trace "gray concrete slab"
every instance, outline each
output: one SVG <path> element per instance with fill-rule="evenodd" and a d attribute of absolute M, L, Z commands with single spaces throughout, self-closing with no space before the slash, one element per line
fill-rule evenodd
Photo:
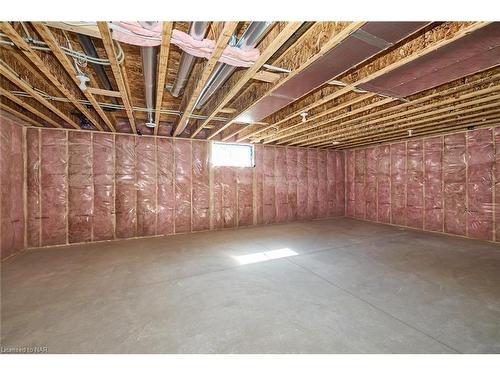
<path fill-rule="evenodd" d="M 500 248 L 495 244 L 409 230 L 350 219 L 340 219 L 295 223 L 175 236 L 31 250 L 20 254 L 2 263 L 1 345 L 6 347 L 21 346 L 46 346 L 51 353 L 453 353 L 462 352 L 481 353 L 500 352 Z M 259 262 L 241 265 L 242 260 Z"/>

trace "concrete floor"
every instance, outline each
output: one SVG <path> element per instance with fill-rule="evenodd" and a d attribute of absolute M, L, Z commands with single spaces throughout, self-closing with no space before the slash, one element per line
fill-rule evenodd
<path fill-rule="evenodd" d="M 494 244 L 443 235 L 426 233 L 349 219 L 341 218 L 330 220 L 287 224 L 157 238 L 101 243 L 27 251 L 2 263 L 1 345 L 5 347 L 46 346 L 49 353 L 489 353 L 500 353 L 500 248 Z M 259 261 L 240 265 L 241 261 Z"/>

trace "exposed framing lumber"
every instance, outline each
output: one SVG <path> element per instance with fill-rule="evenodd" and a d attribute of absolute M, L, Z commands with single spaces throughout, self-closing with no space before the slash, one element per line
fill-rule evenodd
<path fill-rule="evenodd" d="M 268 71 L 264 70 L 260 70 L 262 71 L 259 71 L 254 75 L 252 79 L 264 82 L 273 83 L 280 79 L 281 75 L 278 73 Z"/>
<path fill-rule="evenodd" d="M 492 105 L 485 105 L 478 109 L 474 108 L 464 111 L 459 114 L 454 113 L 444 116 L 439 116 L 440 120 L 431 120 L 423 121 L 416 125 L 414 123 L 404 124 L 398 128 L 375 134 L 369 134 L 363 137 L 350 140 L 335 147 L 350 147 L 355 144 L 362 143 L 369 141 L 377 141 L 381 139 L 389 137 L 394 134 L 398 134 L 400 138 L 402 133 L 404 137 L 408 137 L 407 130 L 412 128 L 412 131 L 417 133 L 424 130 L 433 129 L 441 129 L 444 127 L 449 127 L 449 124 L 457 124 L 463 121 L 481 121 L 492 115 L 500 115 L 500 108 L 496 108 Z M 331 144 L 327 144 L 320 147 L 328 148 L 332 146 Z M 470 112 L 476 112 L 481 111 L 478 113 L 466 114 Z M 485 110 L 485 109 L 493 108 L 489 110 Z M 414 137 L 416 135 L 412 133 Z"/>
<path fill-rule="evenodd" d="M 456 41 L 465 36 L 490 24 L 490 22 L 476 22 L 464 27 L 451 36 L 445 39 L 441 39 L 436 42 L 429 44 L 423 43 L 424 47 L 418 51 L 396 61 L 372 72 L 373 70 L 368 66 L 357 71 L 358 75 L 351 75 L 352 78 L 347 77 L 348 81 L 346 86 L 340 90 L 335 92 L 328 96 L 330 100 L 354 90 L 357 86 L 378 77 L 417 59 L 444 46 Z M 280 122 L 286 121 L 303 111 L 307 108 L 311 109 L 314 103 L 295 112 L 291 115 L 284 119 L 280 120 Z M 423 35 L 421 40 L 425 40 L 425 35 Z M 357 80 L 357 76 L 363 77 Z M 286 128 L 281 130 L 286 132 Z"/>
<path fill-rule="evenodd" d="M 170 41 L 173 27 L 173 23 L 168 21 L 164 21 L 162 29 L 162 39 L 160 48 L 158 68 L 157 76 L 156 93 L 155 125 L 154 131 L 154 135 L 157 135 L 160 124 L 161 109 L 163 98 L 163 94 L 165 90 L 165 84 L 168 68 L 168 63 L 170 48 Z"/>
<path fill-rule="evenodd" d="M 2 63 L 0 63 L 0 75 L 2 75 L 17 86 L 22 89 L 47 108 L 53 112 L 65 121 L 76 129 L 80 130 L 81 128 L 77 123 L 47 100 L 47 99 L 43 97 L 30 85 Z"/>
<path fill-rule="evenodd" d="M 20 112 L 0 101 L 0 108 L 25 121 L 37 127 L 43 127 L 43 125 L 31 118 Z"/>
<path fill-rule="evenodd" d="M 102 131 L 103 129 L 99 121 L 95 119 L 89 110 L 82 104 L 78 100 L 68 88 L 55 76 L 47 65 L 21 36 L 16 31 L 8 22 L 1 22 L 0 28 L 21 51 L 38 69 L 47 79 L 51 81 L 54 86 L 85 116 L 89 119 L 96 128 Z"/>
<path fill-rule="evenodd" d="M 434 127 L 440 124 L 452 122 L 470 118 L 481 118 L 488 114 L 500 111 L 499 106 L 495 103 L 491 104 L 486 104 L 455 112 L 452 112 L 422 120 L 401 124 L 399 127 L 390 129 L 385 129 L 377 133 L 367 134 L 365 136 L 351 139 L 348 142 L 342 143 L 337 147 L 344 147 L 352 143 L 358 142 L 362 142 L 363 140 L 368 138 L 373 139 L 376 137 L 383 137 L 390 134 L 398 132 L 407 132 L 408 129 L 416 130 L 425 127 Z M 331 142 L 329 141 L 315 146 L 318 147 L 331 146 Z M 478 111 L 482 111 L 479 113 L 473 113 Z M 473 112 L 471 115 L 467 114 Z"/>
<path fill-rule="evenodd" d="M 301 133 L 307 132 L 307 134 L 300 134 L 295 137 L 291 134 L 284 137 L 280 137 L 277 139 L 289 138 L 277 144 L 289 143 L 289 145 L 299 144 L 304 141 L 310 141 L 333 134 L 333 131 L 344 132 L 346 131 L 351 132 L 356 129 L 384 120 L 386 121 L 390 119 L 400 117 L 426 108 L 430 108 L 438 106 L 439 102 L 432 103 L 413 109 L 402 111 L 407 107 L 413 107 L 417 105 L 433 99 L 450 95 L 472 88 L 480 84 L 488 83 L 500 78 L 500 73 L 495 75 L 482 78 L 454 87 L 438 91 L 433 91 L 431 94 L 420 97 L 414 100 L 362 115 L 355 118 L 339 124 L 341 128 L 332 129 L 326 133 L 321 133 L 324 129 L 311 133 L 309 129 L 304 129 Z M 319 126 L 327 124 L 331 126 L 336 122 L 344 118 L 372 109 L 374 105 L 367 105 L 359 108 L 349 113 L 335 117 L 317 124 Z M 391 99 L 387 99 L 376 103 L 376 107 L 391 103 Z M 377 118 L 368 122 L 361 122 L 377 116 L 383 115 L 388 113 L 388 115 Z M 348 128 L 352 123 L 353 125 Z M 270 141 L 274 140 L 273 137 Z"/>
<path fill-rule="evenodd" d="M 39 22 L 32 22 L 33 26 L 47 44 L 56 58 L 77 86 L 79 85 L 79 81 L 76 77 L 76 70 L 65 53 L 61 49 L 58 42 L 50 30 L 46 26 Z M 80 90 L 90 103 L 99 116 L 111 131 L 115 131 L 115 128 L 101 107 L 97 102 L 92 93 L 87 90 Z M 103 130 L 99 123 L 97 127 Z"/>
<path fill-rule="evenodd" d="M 258 71 L 269 59 L 297 30 L 302 24 L 302 22 L 290 22 L 269 45 L 261 54 L 255 62 L 229 91 L 222 100 L 211 112 L 208 117 L 192 134 L 191 138 L 193 138 L 215 117 L 218 112 L 222 112 L 227 104 L 231 101 L 244 86 L 249 81 L 254 78 Z"/>
<path fill-rule="evenodd" d="M 440 102 L 434 103 L 404 112 L 391 115 L 392 118 L 396 117 L 397 118 L 402 117 L 401 119 L 383 123 L 369 129 L 368 131 L 371 131 L 396 125 L 399 123 L 405 123 L 411 120 L 416 120 L 435 114 L 454 111 L 458 109 L 466 107 L 473 104 L 479 104 L 490 101 L 494 98 L 500 98 L 499 94 L 478 99 L 467 101 L 461 104 L 455 105 L 454 103 L 470 99 L 500 90 L 500 85 L 496 85 L 482 90 L 465 94 L 457 98 L 453 98 Z M 342 136 L 347 137 L 351 137 L 355 135 L 352 128 L 348 129 L 343 128 L 341 132 L 337 129 L 330 133 L 335 136 L 337 141 L 344 139 Z M 329 141 L 323 139 L 315 141 L 310 139 L 300 143 L 304 145 L 312 145 L 321 144 Z M 365 128 L 369 126 L 382 121 L 384 119 L 378 119 L 361 124 L 357 127 Z M 407 113 L 414 113 L 418 112 L 417 114 L 409 117 L 407 117 Z M 432 108 L 445 106 L 444 108 L 432 109 Z M 337 138 L 340 133 L 341 138 Z M 453 107 L 448 106 L 453 104 Z"/>
<path fill-rule="evenodd" d="M 287 131 L 291 130 L 296 129 L 296 133 L 302 133 L 305 129 L 302 128 L 308 123 L 318 120 L 322 117 L 341 110 L 363 101 L 370 99 L 377 95 L 370 93 L 366 93 L 368 94 L 363 94 L 357 97 L 326 110 L 306 119 L 305 123 L 301 121 L 287 128 Z M 265 144 L 288 136 L 288 132 L 286 135 L 278 136 L 274 137 L 270 140 L 264 141 Z M 393 99 L 386 99 L 379 102 L 373 103 L 373 105 L 380 105 L 379 103 L 383 102 L 385 104 Z M 280 131 L 276 132 L 279 133 Z"/>
<path fill-rule="evenodd" d="M 200 78 L 197 83 L 192 93 L 180 119 L 177 124 L 173 133 L 174 138 L 179 135 L 186 129 L 189 117 L 193 110 L 197 100 L 203 88 L 207 82 L 217 63 L 227 45 L 239 22 L 232 21 L 230 22 L 224 22 L 224 26 L 219 36 L 214 49 L 204 68 Z"/>
<path fill-rule="evenodd" d="M 55 28 L 63 30 L 82 34 L 97 38 L 101 37 L 99 30 L 96 25 L 83 25 L 71 24 L 67 22 L 44 22 L 45 25 Z"/>
<path fill-rule="evenodd" d="M 32 113 L 38 117 L 46 121 L 55 127 L 62 128 L 61 124 L 58 123 L 48 116 L 32 106 L 6 90 L 2 87 L 0 87 L 0 96 L 3 96 Z"/>
<path fill-rule="evenodd" d="M 91 94 L 96 95 L 104 96 L 121 98 L 121 96 L 120 92 L 116 91 L 108 90 L 99 88 L 89 87 L 87 89 Z"/>
<path fill-rule="evenodd" d="M 352 22 L 340 32 L 331 37 L 322 47 L 319 52 L 310 57 L 306 62 L 286 76 L 285 78 L 279 81 L 262 95 L 260 97 L 257 101 L 251 102 L 227 123 L 209 135 L 208 139 L 211 139 L 221 132 L 228 128 L 230 125 L 234 124 L 237 117 L 253 106 L 265 97 L 288 81 L 325 54 L 326 53 L 340 43 L 352 33 L 364 25 L 366 22 Z M 223 138 L 223 140 L 227 140 L 244 129 L 237 129 L 239 130 Z M 301 42 L 300 38 L 294 45 Z"/>
<path fill-rule="evenodd" d="M 108 26 L 108 23 L 104 21 L 99 21 L 97 24 L 106 52 L 108 58 L 111 64 L 112 71 L 120 93 L 127 115 L 131 127 L 134 134 L 137 134 L 137 131 L 130 100 L 128 87 L 123 75 L 123 71 L 120 67 L 116 58 L 116 50 L 111 36 L 111 32 Z"/>
<path fill-rule="evenodd" d="M 419 139 L 433 134 L 440 135 L 445 135 L 463 130 L 464 131 L 470 127 L 479 128 L 486 128 L 491 126 L 500 125 L 500 112 L 496 111 L 496 113 L 486 117 L 482 116 L 475 119 L 470 119 L 457 122 L 453 126 L 449 126 L 448 124 L 437 127 L 428 127 L 419 131 L 410 138 L 404 138 L 400 135 L 391 136 L 381 139 L 369 140 L 367 141 L 344 146 L 340 148 L 326 147 L 321 149 L 353 149 L 373 145 L 384 144 L 388 144 L 396 142 L 400 142 Z M 445 122 L 449 123 L 450 121 Z"/>

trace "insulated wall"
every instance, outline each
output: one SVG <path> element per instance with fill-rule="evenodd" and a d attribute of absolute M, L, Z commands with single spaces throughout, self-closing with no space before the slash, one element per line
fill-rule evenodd
<path fill-rule="evenodd" d="M 25 244 L 24 191 L 24 171 L 23 138 L 23 128 L 14 121 L 7 117 L 0 116 L 0 256 L 4 258 L 24 248 Z"/>
<path fill-rule="evenodd" d="M 500 228 L 499 211 L 495 203 L 500 201 L 499 173 L 500 169 L 500 127 L 495 127 L 412 140 L 346 151 L 346 178 L 347 216 L 430 231 L 441 232 L 490 241 L 500 241 Z"/>
<path fill-rule="evenodd" d="M 26 128 L 26 190 L 27 247 L 33 247 L 171 234 L 239 227 L 257 224 L 280 223 L 303 219 L 315 219 L 344 215 L 344 152 L 338 151 L 255 145 L 255 168 L 214 167 L 210 166 L 210 143 L 205 141 L 52 129 Z M 13 152 L 4 152 L 10 158 L 7 164 L 20 169 L 22 186 L 22 152 L 19 157 L 20 164 L 11 163 Z M 13 146 L 5 139 L 3 148 L 11 150 Z M 20 195 L 20 214 L 23 219 L 23 201 Z M 22 192 L 22 188 L 8 190 L 14 192 Z M 21 228 L 21 241 L 25 232 Z M 23 130 L 19 127 L 19 137 Z"/>

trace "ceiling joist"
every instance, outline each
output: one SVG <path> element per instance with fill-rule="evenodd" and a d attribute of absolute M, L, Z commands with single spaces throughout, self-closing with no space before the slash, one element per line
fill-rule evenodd
<path fill-rule="evenodd" d="M 238 25 L 238 22 L 224 22 L 224 26 L 214 48 L 212 53 L 203 70 L 202 74 L 190 96 L 188 103 L 183 111 L 183 113 L 173 133 L 174 137 L 179 135 L 183 132 L 187 125 L 189 117 L 194 109 L 199 96 L 203 88 L 206 84 L 217 63 Z"/>
<path fill-rule="evenodd" d="M 76 70 L 65 53 L 61 49 L 57 40 L 48 27 L 39 22 L 32 22 L 33 26 L 47 44 L 56 58 L 77 86 L 78 86 L 80 82 L 77 76 Z M 88 89 L 80 90 L 109 129 L 114 132 L 115 128 L 105 113 L 92 94 Z M 102 130 L 103 130 L 99 123 L 99 126 L 95 125 Z"/>
<path fill-rule="evenodd" d="M 47 65 L 21 36 L 17 32 L 8 22 L 2 22 L 0 25 L 0 30 L 8 36 L 9 38 L 45 77 L 76 107 L 97 129 L 102 130 L 103 129 L 100 123 L 94 116 L 84 105 L 79 102 L 80 98 L 78 98 L 66 87 L 64 83 L 60 81 Z"/>
<path fill-rule="evenodd" d="M 97 23 L 106 52 L 108 58 L 111 64 L 112 71 L 120 93 L 127 115 L 133 133 L 136 135 L 137 131 L 129 93 L 128 84 L 123 74 L 123 71 L 119 65 L 116 56 L 116 50 L 107 21 L 102 23 L 102 21 Z"/>

